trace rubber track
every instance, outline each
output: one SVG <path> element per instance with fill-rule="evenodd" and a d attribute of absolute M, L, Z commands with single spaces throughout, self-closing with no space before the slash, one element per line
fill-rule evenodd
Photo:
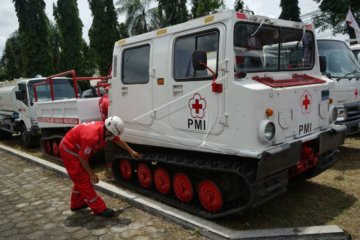
<path fill-rule="evenodd" d="M 287 180 L 287 171 L 280 173 L 259 181 L 255 181 L 255 177 L 256 167 L 252 166 L 246 161 L 223 160 L 222 162 L 218 160 L 186 157 L 180 155 L 160 154 L 144 154 L 141 160 L 131 158 L 127 153 L 121 153 L 114 156 L 113 168 L 114 176 L 119 184 L 128 188 L 149 196 L 173 206 L 204 218 L 211 219 L 219 218 L 237 213 L 242 213 L 251 208 L 259 205 L 275 197 L 286 190 Z M 120 159 L 125 159 L 129 160 L 133 167 L 135 163 L 145 162 L 157 166 L 159 165 L 170 172 L 179 169 L 186 169 L 191 172 L 191 175 L 196 175 L 208 171 L 208 176 L 223 174 L 227 176 L 233 174 L 240 178 L 244 179 L 249 189 L 249 196 L 245 203 L 239 199 L 224 203 L 222 211 L 215 213 L 209 213 L 203 209 L 199 201 L 195 195 L 191 203 L 187 204 L 183 203 L 176 199 L 175 194 L 171 193 L 165 196 L 156 191 L 153 183 L 152 189 L 144 189 L 139 185 L 133 168 L 133 174 L 132 178 L 129 182 L 122 179 L 119 170 L 119 165 Z M 240 186 L 234 186 L 235 184 L 230 185 L 235 188 Z"/>
<path fill-rule="evenodd" d="M 40 147 L 41 151 L 44 156 L 53 160 L 61 161 L 60 155 L 59 157 L 57 157 L 53 155 L 51 155 L 47 153 L 46 152 L 44 148 L 44 141 L 49 140 L 59 139 L 59 141 L 60 139 L 59 144 L 60 142 L 63 137 L 63 135 L 51 135 L 53 136 L 46 137 L 42 137 L 40 140 Z"/>

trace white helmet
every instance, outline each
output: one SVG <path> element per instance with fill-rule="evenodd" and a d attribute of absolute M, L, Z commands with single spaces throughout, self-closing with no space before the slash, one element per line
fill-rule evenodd
<path fill-rule="evenodd" d="M 108 117 L 105 121 L 105 125 L 106 129 L 112 133 L 115 136 L 121 135 L 124 131 L 124 124 L 120 117 L 116 116 L 110 116 L 112 117 Z"/>

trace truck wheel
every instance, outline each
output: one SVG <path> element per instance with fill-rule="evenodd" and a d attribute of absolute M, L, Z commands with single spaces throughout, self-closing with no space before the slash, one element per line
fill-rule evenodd
<path fill-rule="evenodd" d="M 2 130 L 0 130 L 0 140 L 4 140 L 8 139 L 12 137 L 12 133 Z"/>
<path fill-rule="evenodd" d="M 21 138 L 23 143 L 26 148 L 32 148 L 36 146 L 37 144 L 37 138 L 31 135 L 27 130 L 25 125 L 23 123 L 21 130 Z"/>

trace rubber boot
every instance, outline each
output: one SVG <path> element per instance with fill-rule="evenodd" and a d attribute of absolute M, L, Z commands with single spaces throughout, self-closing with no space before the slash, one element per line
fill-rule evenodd
<path fill-rule="evenodd" d="M 106 218 L 112 218 L 114 216 L 115 212 L 114 210 L 110 208 L 106 208 L 104 211 L 97 214 L 96 215 Z"/>

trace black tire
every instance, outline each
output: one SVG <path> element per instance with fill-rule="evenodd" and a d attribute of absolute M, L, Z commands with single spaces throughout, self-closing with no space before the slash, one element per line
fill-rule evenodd
<path fill-rule="evenodd" d="M 12 137 L 12 133 L 2 130 L 0 130 L 0 140 L 4 140 L 8 139 Z"/>
<path fill-rule="evenodd" d="M 21 128 L 21 137 L 23 144 L 26 148 L 32 148 L 36 147 L 39 143 L 39 139 L 36 137 L 31 135 L 27 130 L 25 125 L 23 124 Z"/>

